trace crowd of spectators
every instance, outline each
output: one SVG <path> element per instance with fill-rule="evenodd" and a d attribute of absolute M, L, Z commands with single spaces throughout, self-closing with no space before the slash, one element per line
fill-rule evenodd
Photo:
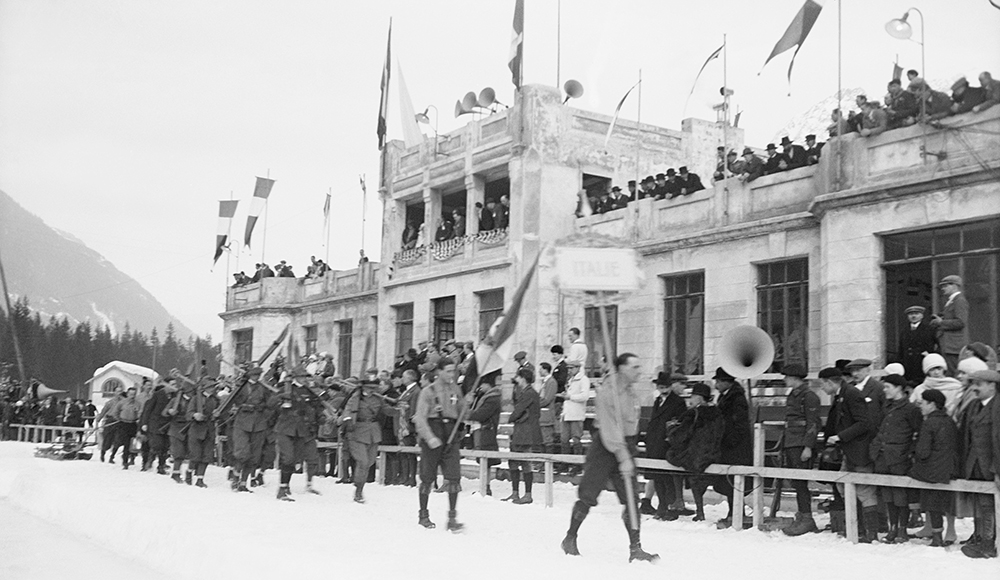
<path fill-rule="evenodd" d="M 690 195 L 705 188 L 697 174 L 689 172 L 687 166 L 682 166 L 678 169 L 668 168 L 666 172 L 648 176 L 638 183 L 634 180 L 628 180 L 626 193 L 617 185 L 599 192 L 581 190 L 580 196 L 575 213 L 577 217 L 594 214 L 602 214 L 625 208 L 632 201 L 648 198 L 656 200 L 672 199 Z"/>
<path fill-rule="evenodd" d="M 248 276 L 245 272 L 241 271 L 233 274 L 234 280 L 232 287 L 236 288 L 259 282 L 263 278 L 275 277 L 296 278 L 291 265 L 282 259 L 274 268 L 265 263 L 256 263 L 253 276 Z M 309 279 L 321 278 L 329 269 L 328 264 L 312 255 L 304 278 Z M 361 262 L 367 261 L 362 249 Z"/>
<path fill-rule="evenodd" d="M 93 426 L 97 410 L 92 401 L 65 397 L 60 399 L 53 395 L 43 398 L 34 398 L 29 395 L 20 396 L 19 392 L 10 390 L 0 400 L 0 440 L 16 440 L 18 434 L 9 426 L 18 424 L 60 427 L 76 427 Z M 44 436 L 47 443 L 51 433 L 47 431 Z"/>
<path fill-rule="evenodd" d="M 508 195 L 501 195 L 499 201 L 490 199 L 486 200 L 485 207 L 482 202 L 475 202 L 476 219 L 479 233 L 505 229 L 509 226 L 510 212 L 510 200 Z M 461 208 L 456 208 L 438 218 L 433 238 L 433 243 L 441 243 L 466 237 L 466 214 Z M 401 237 L 401 250 L 411 250 L 429 244 L 425 224 L 408 219 Z"/>

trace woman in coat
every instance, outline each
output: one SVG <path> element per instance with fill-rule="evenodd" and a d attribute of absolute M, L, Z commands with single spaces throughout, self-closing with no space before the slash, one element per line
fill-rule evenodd
<path fill-rule="evenodd" d="M 510 442 L 510 451 L 522 453 L 536 453 L 541 451 L 543 441 L 540 424 L 540 400 L 538 392 L 533 388 L 534 372 L 531 368 L 521 367 L 514 378 L 514 409 L 509 418 L 514 427 Z M 518 504 L 532 504 L 533 463 L 529 461 L 509 460 L 512 494 L 503 500 Z M 525 494 L 520 496 L 520 481 L 522 477 L 525 485 Z"/>
<path fill-rule="evenodd" d="M 897 475 L 904 475 L 909 471 L 912 459 L 915 435 L 920 431 L 922 416 L 920 410 L 908 400 L 905 390 L 907 381 L 901 375 L 891 374 L 882 378 L 887 401 L 883 419 L 875 436 L 870 444 L 869 451 L 874 464 L 874 473 Z M 883 542 L 890 543 L 902 543 L 908 541 L 907 526 L 909 518 L 909 502 L 906 488 L 883 487 L 880 491 L 888 509 L 889 521 L 889 532 Z"/>
<path fill-rule="evenodd" d="M 940 391 L 929 389 L 921 393 L 921 400 L 918 404 L 924 418 L 917 441 L 914 453 L 914 464 L 908 474 L 915 479 L 931 483 L 948 483 L 957 474 L 958 446 L 958 434 L 957 427 L 945 411 L 946 397 Z M 943 514 L 951 511 L 952 501 L 952 494 L 945 490 L 920 490 L 921 509 L 927 511 L 932 531 L 932 546 L 942 546 L 946 545 L 942 537 L 943 525 Z"/>

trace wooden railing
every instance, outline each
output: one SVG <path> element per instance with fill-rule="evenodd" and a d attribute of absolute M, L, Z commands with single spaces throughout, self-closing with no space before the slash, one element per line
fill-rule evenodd
<path fill-rule="evenodd" d="M 84 441 L 94 434 L 98 443 L 100 443 L 102 427 L 74 427 L 45 425 L 23 424 L 10 424 L 9 428 L 17 430 L 16 441 L 39 443 L 43 443 L 47 442 L 54 443 L 61 441 L 65 434 L 81 434 Z"/>

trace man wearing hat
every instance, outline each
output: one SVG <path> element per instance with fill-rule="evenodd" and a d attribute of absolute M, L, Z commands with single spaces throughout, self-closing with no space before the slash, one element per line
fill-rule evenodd
<path fill-rule="evenodd" d="M 656 200 L 662 200 L 669 196 L 667 189 L 667 176 L 663 173 L 658 173 L 655 177 L 655 186 L 652 191 L 652 194 Z M 672 176 L 674 172 L 672 168 L 666 172 Z"/>
<path fill-rule="evenodd" d="M 658 393 L 653 403 L 650 417 L 645 436 L 646 457 L 654 459 L 665 459 L 668 446 L 667 435 L 668 424 L 679 419 L 686 409 L 686 404 L 680 393 L 683 393 L 685 376 L 661 371 L 653 383 Z M 677 520 L 677 514 L 669 510 L 669 506 L 676 500 L 674 479 L 677 477 L 660 472 L 650 475 L 659 503 L 654 513 L 657 520 Z M 644 499 L 640 509 L 643 513 L 649 513 L 652 509 L 650 499 Z"/>
<path fill-rule="evenodd" d="M 888 125 L 889 129 L 894 129 L 913 124 L 916 118 L 920 113 L 920 106 L 918 101 L 914 94 L 902 88 L 900 79 L 894 79 L 888 82 L 887 89 L 888 93 L 887 100 L 887 109 Z"/>
<path fill-rule="evenodd" d="M 591 384 L 583 369 L 583 362 L 575 358 L 566 358 L 566 365 L 569 378 L 564 392 L 556 394 L 556 398 L 563 400 L 561 419 L 560 439 L 563 454 L 582 454 L 582 444 L 583 424 L 586 417 L 586 406 L 590 396 Z M 574 472 L 579 471 L 575 465 L 569 471 Z"/>
<path fill-rule="evenodd" d="M 791 389 L 787 396 L 786 405 L 787 410 L 783 444 L 783 459 L 785 467 L 796 469 L 811 469 L 814 450 L 819 432 L 822 427 L 820 417 L 820 399 L 809 387 L 806 381 L 806 369 L 800 364 L 789 364 L 782 369 L 785 385 Z M 812 500 L 807 481 L 801 480 L 791 480 L 791 486 L 796 492 L 797 510 L 794 522 L 783 530 L 786 535 L 795 536 L 817 531 L 817 527 L 812 515 Z"/>
<path fill-rule="evenodd" d="M 677 186 L 678 193 L 672 196 L 681 195 L 688 195 L 705 189 L 698 175 L 693 173 L 689 173 L 687 166 L 682 166 L 678 169 Z"/>
<path fill-rule="evenodd" d="M 781 156 L 784 160 L 786 165 L 786 169 L 789 170 L 807 165 L 807 156 L 806 151 L 801 145 L 797 145 L 792 142 L 788 136 L 784 136 L 781 141 L 782 148 L 783 150 Z"/>
<path fill-rule="evenodd" d="M 865 402 L 871 407 L 872 419 L 876 427 L 882 422 L 886 401 L 884 384 L 871 375 L 872 360 L 859 358 L 852 360 L 846 365 L 846 369 L 850 376 L 850 380 L 856 389 L 861 392 Z"/>
<path fill-rule="evenodd" d="M 630 200 L 628 196 L 624 195 L 620 187 L 616 185 L 612 187 L 610 198 L 610 211 L 626 208 Z"/>
<path fill-rule="evenodd" d="M 527 355 L 526 351 L 521 350 L 514 355 L 514 359 L 518 366 L 516 370 L 515 369 L 515 374 L 523 369 L 529 369 L 534 375 L 534 368 L 532 364 L 526 360 Z"/>
<path fill-rule="evenodd" d="M 637 188 L 637 184 L 636 180 L 629 180 L 627 184 L 627 189 L 628 193 L 626 197 L 627 197 L 629 201 L 635 201 L 639 200 Z"/>
<path fill-rule="evenodd" d="M 952 113 L 956 115 L 972 111 L 977 106 L 986 101 L 986 91 L 981 87 L 971 87 L 966 78 L 964 76 L 956 81 L 951 87 L 952 93 Z"/>
<path fill-rule="evenodd" d="M 810 134 L 805 137 L 806 146 L 805 150 L 806 154 L 806 165 L 813 165 L 818 164 L 822 148 L 825 143 L 817 143 L 815 134 Z"/>
<path fill-rule="evenodd" d="M 742 169 L 739 178 L 742 182 L 749 183 L 766 173 L 765 162 L 758 157 L 750 147 L 745 147 L 742 152 L 743 160 Z"/>
<path fill-rule="evenodd" d="M 780 164 L 783 159 L 777 152 L 777 146 L 772 143 L 767 143 L 766 150 L 768 156 L 764 163 L 764 174 L 767 175 L 777 173 L 783 170 L 780 166 Z"/>
<path fill-rule="evenodd" d="M 969 374 L 970 384 L 978 399 L 970 404 L 965 410 L 962 425 L 959 448 L 963 450 L 961 475 L 966 479 L 984 481 L 994 481 L 1000 468 L 1000 440 L 1000 401 L 995 397 L 1000 380 L 1000 373 L 992 370 L 980 370 Z M 962 551 L 966 556 L 974 558 L 995 558 L 997 554 L 995 542 L 995 515 L 993 494 L 975 494 L 974 503 L 975 540 L 962 547 Z"/>
<path fill-rule="evenodd" d="M 924 380 L 924 374 L 922 368 L 922 361 L 927 354 L 936 353 L 938 349 L 936 333 L 924 319 L 925 310 L 924 306 L 912 305 L 905 310 L 908 323 L 902 329 L 899 340 L 899 346 L 901 362 L 905 370 L 904 377 L 909 381 L 918 383 Z"/>
<path fill-rule="evenodd" d="M 259 380 L 262 373 L 261 367 L 254 365 L 247 372 L 246 383 L 233 396 L 230 412 L 236 415 L 233 421 L 233 455 L 239 474 L 239 479 L 232 482 L 233 491 L 248 492 L 247 484 L 250 474 L 260 466 L 270 414 L 265 411 L 270 392 Z"/>
<path fill-rule="evenodd" d="M 140 470 L 145 471 L 151 469 L 154 458 L 157 462 L 157 473 L 166 474 L 166 460 L 169 449 L 169 438 L 163 430 L 169 419 L 163 415 L 176 388 L 176 379 L 171 379 L 166 383 L 160 383 L 154 390 L 152 396 L 143 407 L 139 422 L 139 429 L 148 439 L 150 451 Z"/>
<path fill-rule="evenodd" d="M 938 333 L 940 351 L 948 364 L 949 375 L 954 377 L 957 370 L 958 357 L 962 347 L 969 343 L 968 323 L 969 311 L 968 302 L 961 290 L 963 285 L 961 277 L 955 275 L 950 275 L 943 278 L 938 285 L 941 294 L 946 300 L 940 315 L 933 316 L 930 322 L 930 327 Z"/>
<path fill-rule="evenodd" d="M 642 199 L 651 197 L 655 197 L 655 181 L 653 176 L 646 176 L 642 181 L 640 185 L 641 188 L 638 194 L 638 199 Z"/>
<path fill-rule="evenodd" d="M 719 394 L 716 404 L 724 420 L 724 429 L 720 462 L 729 465 L 751 465 L 753 458 L 753 447 L 752 434 L 749 417 L 749 406 L 744 389 L 735 378 L 719 366 L 713 377 L 715 387 Z M 731 523 L 733 502 L 733 488 L 727 476 L 717 476 L 713 486 L 716 492 L 726 497 L 729 505 L 727 520 L 722 522 L 726 528 Z M 748 494 L 750 489 L 745 490 Z"/>

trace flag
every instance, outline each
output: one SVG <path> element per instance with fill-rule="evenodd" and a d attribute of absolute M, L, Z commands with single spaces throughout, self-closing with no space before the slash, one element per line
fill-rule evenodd
<path fill-rule="evenodd" d="M 331 193 L 328 192 L 326 195 L 323 210 L 324 219 L 328 219 L 331 205 Z"/>
<path fill-rule="evenodd" d="M 511 339 L 514 333 L 524 298 L 538 264 L 541 253 L 540 251 L 528 268 L 514 295 L 510 306 L 504 314 L 495 321 L 482 344 L 477 347 L 475 355 L 475 370 L 479 377 L 500 369 L 509 357 L 513 343 Z"/>
<path fill-rule="evenodd" d="M 709 56 L 704 63 L 697 74 L 691 90 L 688 96 L 688 100 L 689 100 L 696 88 L 700 76 L 711 61 L 718 58 L 724 49 L 726 44 L 724 43 Z M 686 101 L 685 108 L 686 109 L 687 102 Z"/>
<path fill-rule="evenodd" d="M 238 200 L 220 200 L 219 205 L 219 217 L 217 229 L 216 247 L 213 262 L 213 266 L 221 256 L 226 245 L 230 231 L 230 227 L 238 204 Z"/>
<path fill-rule="evenodd" d="M 897 65 L 899 64 L 894 62 L 893 67 L 892 80 L 901 80 L 903 70 L 901 66 Z"/>
<path fill-rule="evenodd" d="M 256 177 L 256 183 L 246 224 L 244 246 L 249 247 L 252 233 L 256 222 L 265 205 L 274 183 L 272 179 Z"/>
<path fill-rule="evenodd" d="M 738 110 L 734 118 L 733 126 L 734 128 L 738 128 L 739 122 L 742 114 L 742 110 Z"/>
<path fill-rule="evenodd" d="M 611 136 L 617 122 L 621 109 L 629 94 L 641 83 L 641 79 L 631 87 L 625 94 L 619 102 L 615 110 L 613 118 L 606 135 L 604 146 L 605 150 L 606 150 Z"/>
<path fill-rule="evenodd" d="M 512 74 L 512 81 L 516 89 L 520 89 L 522 81 L 523 53 L 524 0 L 515 0 L 515 8 L 513 20 L 512 33 L 509 60 L 509 68 Z"/>
<path fill-rule="evenodd" d="M 818 17 L 825 0 L 805 0 L 804 4 L 772 50 L 770 55 L 765 62 L 764 66 L 776 56 L 794 47 L 795 51 L 791 60 L 788 71 L 789 84 L 795 57 Z"/>
<path fill-rule="evenodd" d="M 417 123 L 412 101 L 407 88 L 402 72 L 401 65 L 398 58 L 396 62 L 397 69 L 401 122 L 403 130 L 404 141 L 406 148 L 418 146 L 423 140 L 423 135 L 420 130 Z"/>
<path fill-rule="evenodd" d="M 386 140 L 388 109 L 388 99 L 390 74 L 391 50 L 391 20 L 390 18 L 387 46 L 386 57 L 381 79 L 381 95 L 379 113 L 377 126 L 378 146 L 381 151 L 384 147 Z"/>

